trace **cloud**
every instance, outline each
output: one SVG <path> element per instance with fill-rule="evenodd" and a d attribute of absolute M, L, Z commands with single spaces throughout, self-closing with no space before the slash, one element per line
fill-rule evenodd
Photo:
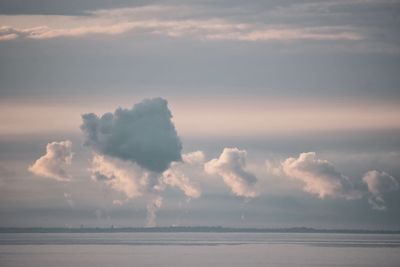
<path fill-rule="evenodd" d="M 162 197 L 157 195 L 159 188 L 158 176 L 141 168 L 135 163 L 97 154 L 94 154 L 90 170 L 92 179 L 99 182 L 103 182 L 112 189 L 123 194 L 127 198 L 124 200 L 116 199 L 112 200 L 114 205 L 121 205 L 131 199 L 142 197 L 147 199 L 147 203 L 146 207 L 147 213 L 147 221 L 146 225 L 151 227 L 156 226 L 156 212 L 161 207 L 162 201 Z"/>
<path fill-rule="evenodd" d="M 94 154 L 90 170 L 92 179 L 96 181 L 103 182 L 115 190 L 124 194 L 129 199 L 131 199 L 163 191 L 167 186 L 179 188 L 188 198 L 198 198 L 201 194 L 201 189 L 192 184 L 179 167 L 180 164 L 175 163 L 168 169 L 161 174 L 152 173 L 142 169 L 134 163 L 124 161 L 110 157 L 96 154 Z"/>
<path fill-rule="evenodd" d="M 46 147 L 46 154 L 38 159 L 33 165 L 29 166 L 29 170 L 36 175 L 54 179 L 58 181 L 70 181 L 70 176 L 65 169 L 66 166 L 71 164 L 71 162 L 73 155 L 71 151 L 71 147 L 72 145 L 71 141 L 67 140 L 65 141 L 48 143 Z"/>
<path fill-rule="evenodd" d="M 196 198 L 200 197 L 201 193 L 201 192 L 200 188 L 191 183 L 189 179 L 185 175 L 182 171 L 178 169 L 178 164 L 173 164 L 170 168 L 163 173 L 161 180 L 161 182 L 165 185 L 178 188 L 179 189 L 189 198 Z"/>
<path fill-rule="evenodd" d="M 132 109 L 125 109 L 119 108 L 113 113 L 107 113 L 100 117 L 92 113 L 82 115 L 83 123 L 80 128 L 84 132 L 86 139 L 85 144 L 89 146 L 99 153 L 116 158 L 133 162 L 146 169 L 153 172 L 160 173 L 166 170 L 172 162 L 181 160 L 181 154 L 182 146 L 174 125 L 171 120 L 172 116 L 170 111 L 167 106 L 167 101 L 160 98 L 146 99 L 139 103 L 134 105 Z"/>
<path fill-rule="evenodd" d="M 171 164 L 170 168 L 163 172 L 160 181 L 160 190 L 164 190 L 165 187 L 168 186 L 177 188 L 183 192 L 189 199 L 199 198 L 202 192 L 199 186 L 191 182 L 189 178 L 185 175 L 185 171 L 189 167 L 191 171 L 199 172 L 198 168 L 201 167 L 201 171 L 204 165 L 205 157 L 204 153 L 201 151 L 194 151 L 182 155 L 183 162 L 175 162 Z"/>
<path fill-rule="evenodd" d="M 118 109 L 113 113 L 107 113 L 100 117 L 92 113 L 82 115 L 83 122 L 81 128 L 85 135 L 85 144 L 95 150 L 90 170 L 92 179 L 96 181 L 103 182 L 108 186 L 124 195 L 127 200 L 115 200 L 114 203 L 119 205 L 130 199 L 141 197 L 147 200 L 148 225 L 155 225 L 156 213 L 161 206 L 162 200 L 161 193 L 168 187 L 174 187 L 179 189 L 189 198 L 198 198 L 201 194 L 200 188 L 194 184 L 190 180 L 184 173 L 184 166 L 202 166 L 205 157 L 203 152 L 197 151 L 181 155 L 182 146 L 174 126 L 171 113 L 167 106 L 167 101 L 160 98 L 146 99 L 139 103 L 134 105 L 132 109 Z"/>
<path fill-rule="evenodd" d="M 117 199 L 113 200 L 113 204 L 117 205 L 121 205 L 131 199 L 134 199 L 140 197 L 147 199 L 147 203 L 146 207 L 147 213 L 147 221 L 146 225 L 152 227 L 156 225 L 156 212 L 161 207 L 162 201 L 162 197 L 158 195 L 159 191 L 162 191 L 159 185 L 159 178 L 158 174 L 149 172 L 141 168 L 135 163 L 122 160 L 102 155 L 95 154 L 92 161 L 92 167 L 90 168 L 92 180 L 103 182 L 112 189 L 123 194 L 127 198 L 124 200 Z"/>
<path fill-rule="evenodd" d="M 366 184 L 371 195 L 368 200 L 372 208 L 378 210 L 386 210 L 385 202 L 383 198 L 383 193 L 392 191 L 399 190 L 400 186 L 400 182 L 395 177 L 391 176 L 385 172 L 381 172 L 374 170 L 368 172 L 363 176 L 362 181 Z"/>
<path fill-rule="evenodd" d="M 200 151 L 196 151 L 188 153 L 182 155 L 182 158 L 184 162 L 192 165 L 196 165 L 203 164 L 205 161 L 205 157 L 204 152 Z"/>
<path fill-rule="evenodd" d="M 20 29 L 6 26 L 7 31 L 0 31 L 0 41 L 12 40 L 17 38 L 38 39 L 49 39 L 61 37 L 77 37 L 96 34 L 109 35 L 116 35 L 126 33 L 135 30 L 142 33 L 161 35 L 172 37 L 191 37 L 196 39 L 209 40 L 225 40 L 254 42 L 259 41 L 291 41 L 300 40 L 329 41 L 340 40 L 355 41 L 365 39 L 362 35 L 356 33 L 350 29 L 337 27 L 324 28 L 320 27 L 306 28 L 299 28 L 276 26 L 273 25 L 269 26 L 259 27 L 249 24 L 237 24 L 227 21 L 205 20 L 167 21 L 147 20 L 145 21 L 124 22 L 101 26 L 87 26 L 71 28 L 59 29 L 52 28 L 48 26 L 42 26 Z"/>
<path fill-rule="evenodd" d="M 231 31 L 207 35 L 207 38 L 213 40 L 227 40 L 250 41 L 254 42 L 259 41 L 283 41 L 306 40 L 319 40 L 323 41 L 336 40 L 343 40 L 354 41 L 364 39 L 361 35 L 351 31 L 349 29 L 337 27 L 330 27 L 326 28 L 322 27 L 302 28 L 281 27 L 273 26 L 268 27 L 262 27 L 259 29 L 256 28 L 248 31 Z"/>
<path fill-rule="evenodd" d="M 18 32 L 12 28 L 11 27 L 1 26 L 0 29 L 0 41 L 6 41 L 15 39 L 19 37 Z"/>
<path fill-rule="evenodd" d="M 320 198 L 324 198 L 328 196 L 335 197 L 343 197 L 349 199 L 360 197 L 357 191 L 355 191 L 348 177 L 345 176 L 336 170 L 333 164 L 326 160 L 320 159 L 317 157 L 315 152 L 309 152 L 305 153 L 301 153 L 298 158 L 288 158 L 281 163 L 281 171 L 287 176 L 301 181 L 304 185 L 304 191 L 316 195 Z"/>
<path fill-rule="evenodd" d="M 219 158 L 213 159 L 205 164 L 205 171 L 210 174 L 215 174 L 220 175 L 225 183 L 231 190 L 235 195 L 245 197 L 252 198 L 257 195 L 254 186 L 257 181 L 256 176 L 246 170 L 246 158 L 247 154 L 245 150 L 240 150 L 236 148 L 225 148 L 221 154 Z"/>
<path fill-rule="evenodd" d="M 90 26 L 78 27 L 67 29 L 54 29 L 47 26 L 41 26 L 29 28 L 21 29 L 9 29 L 13 32 L 14 36 L 27 38 L 30 39 L 50 39 L 60 37 L 77 37 L 92 34 L 97 34 L 112 35 L 121 34 L 137 27 L 135 23 L 118 23 L 114 24 L 105 26 Z"/>
<path fill-rule="evenodd" d="M 141 171 L 139 167 L 135 167 L 135 165 L 126 162 L 101 155 L 95 154 L 92 160 L 92 165 L 90 169 L 92 179 L 96 181 L 101 181 L 115 190 L 124 194 L 129 199 L 137 197 L 142 196 L 143 192 L 143 188 L 146 183 L 146 178 L 145 174 Z"/>
<path fill-rule="evenodd" d="M 161 208 L 162 202 L 162 197 L 160 194 L 168 187 L 173 187 L 177 188 L 183 192 L 187 198 L 192 199 L 197 198 L 201 196 L 201 189 L 196 185 L 191 182 L 189 178 L 185 175 L 181 169 L 181 165 L 188 165 L 188 163 L 182 162 L 179 163 L 175 162 L 167 170 L 162 173 L 155 173 L 142 168 L 134 162 L 126 161 L 108 156 L 96 154 L 94 154 L 90 170 L 92 179 L 99 182 L 102 182 L 114 190 L 123 194 L 126 198 L 125 200 L 115 199 L 112 204 L 121 205 L 131 199 L 139 198 L 144 198 L 147 202 L 146 208 L 147 212 L 147 221 L 146 225 L 151 227 L 156 225 L 157 211 Z"/>
<path fill-rule="evenodd" d="M 368 197 L 368 201 L 373 209 L 378 210 L 386 210 L 385 202 L 383 198 L 384 193 L 400 189 L 400 181 L 385 172 L 379 172 L 375 170 L 367 172 L 362 178 L 352 181 L 341 173 L 335 169 L 334 165 L 327 160 L 319 159 L 315 152 L 301 153 L 298 158 L 288 158 L 278 164 L 271 161 L 266 161 L 267 172 L 276 176 L 285 176 L 299 180 L 304 184 L 303 190 L 309 193 L 317 195 L 320 199 L 328 196 L 333 197 L 341 197 L 347 199 L 358 199 L 362 197 Z"/>
<path fill-rule="evenodd" d="M 292 23 L 292 25 L 279 21 L 268 24 L 254 22 L 254 17 L 250 20 L 236 21 L 226 19 L 221 16 L 206 13 L 199 16 L 197 8 L 178 5 L 173 6 L 151 5 L 142 7 L 100 10 L 89 12 L 90 16 L 52 16 L 47 19 L 40 20 L 37 16 L 20 15 L 20 19 L 26 22 L 22 28 L 12 20 L 3 19 L 3 25 L 10 25 L 0 28 L 0 40 L 6 41 L 17 38 L 36 39 L 48 39 L 62 37 L 77 37 L 96 34 L 109 35 L 123 34 L 129 32 L 135 32 L 141 34 L 161 35 L 175 38 L 180 37 L 187 37 L 202 40 L 227 40 L 253 42 L 261 41 L 265 42 L 278 41 L 294 41 L 298 40 L 331 41 L 339 40 L 350 41 L 363 40 L 364 36 L 357 32 L 353 28 L 344 26 L 302 27 Z M 260 22 L 264 20 L 259 16 Z"/>

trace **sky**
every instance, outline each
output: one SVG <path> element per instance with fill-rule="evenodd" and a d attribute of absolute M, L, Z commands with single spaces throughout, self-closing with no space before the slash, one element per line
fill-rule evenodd
<path fill-rule="evenodd" d="M 0 227 L 64 227 L 157 226 L 304 227 L 360 229 L 400 229 L 400 2 L 391 0 L 273 1 L 189 1 L 1 0 L 0 9 Z"/>

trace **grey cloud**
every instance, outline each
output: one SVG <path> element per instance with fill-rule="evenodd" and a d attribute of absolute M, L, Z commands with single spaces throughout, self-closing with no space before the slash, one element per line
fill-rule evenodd
<path fill-rule="evenodd" d="M 134 162 L 147 170 L 159 173 L 165 171 L 170 166 L 171 162 L 177 161 L 181 161 L 181 154 L 182 146 L 174 125 L 171 120 L 172 116 L 165 99 L 158 98 L 146 99 L 139 103 L 134 105 L 132 109 L 125 109 L 119 108 L 113 113 L 107 113 L 100 117 L 92 113 L 82 115 L 83 123 L 80 129 L 84 132 L 86 139 L 85 144 L 89 146 L 99 153 L 120 159 Z"/>
<path fill-rule="evenodd" d="M 36 175 L 45 177 L 53 179 L 60 181 L 69 181 L 70 177 L 65 168 L 66 166 L 71 164 L 72 156 L 71 148 L 72 144 L 69 140 L 64 141 L 48 143 L 46 149 L 46 154 L 38 159 L 32 166 L 29 166 L 29 170 Z"/>
<path fill-rule="evenodd" d="M 213 159 L 205 164 L 205 171 L 210 174 L 216 174 L 222 176 L 225 183 L 231 189 L 234 194 L 238 196 L 249 197 L 249 198 L 254 197 L 258 194 L 257 193 L 254 186 L 257 181 L 257 177 L 250 172 L 246 170 L 246 158 L 247 154 L 245 150 L 240 150 L 236 148 L 225 148 L 221 154 L 219 158 Z"/>
<path fill-rule="evenodd" d="M 2 0 L 0 3 L 0 14 L 15 15 L 21 14 L 38 15 L 88 15 L 87 10 L 92 10 L 108 8 L 112 8 L 144 5 L 155 1 L 149 0 L 138 0 L 134 1 L 128 0 L 115 0 L 111 1 L 105 0 L 67 0 L 69 1 L 61 0 L 30 0 L 26 1 L 22 0 Z"/>
<path fill-rule="evenodd" d="M 374 170 L 368 172 L 364 175 L 362 179 L 364 183 L 368 186 L 368 189 L 371 195 L 368 200 L 372 208 L 378 210 L 385 210 L 387 209 L 383 198 L 383 194 L 390 191 L 399 190 L 400 186 L 399 180 L 385 172 L 381 172 Z"/>

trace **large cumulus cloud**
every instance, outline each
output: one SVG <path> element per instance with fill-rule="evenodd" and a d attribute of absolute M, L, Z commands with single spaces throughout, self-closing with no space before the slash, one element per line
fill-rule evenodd
<path fill-rule="evenodd" d="M 255 190 L 254 186 L 257 181 L 257 177 L 250 172 L 246 170 L 246 158 L 247 154 L 245 150 L 240 150 L 237 148 L 225 148 L 221 154 L 219 158 L 213 159 L 205 164 L 205 171 L 210 174 L 215 174 L 220 175 L 223 179 L 225 183 L 231 190 L 235 195 L 245 197 L 255 197 L 257 194 Z"/>
<path fill-rule="evenodd" d="M 153 99 L 146 99 L 139 103 L 134 105 L 132 109 L 127 109 L 119 108 L 113 113 L 107 113 L 99 117 L 92 113 L 82 115 L 83 122 L 81 128 L 85 135 L 86 139 L 85 144 L 89 146 L 99 153 L 121 159 L 133 162 L 146 169 L 155 172 L 160 173 L 166 170 L 172 162 L 181 160 L 181 154 L 182 146 L 172 121 L 171 122 L 172 115 L 167 105 L 167 101 L 161 98 L 155 98 Z"/>
<path fill-rule="evenodd" d="M 318 158 L 315 152 L 309 152 L 305 153 L 301 153 L 298 158 L 289 157 L 281 163 L 281 171 L 287 176 L 301 181 L 304 185 L 303 189 L 307 192 L 316 195 L 320 198 L 323 198 L 327 196 L 338 197 L 344 197 L 349 199 L 359 197 L 358 192 L 354 188 L 348 177 L 344 176 L 343 174 L 336 170 L 333 164 L 326 160 Z"/>
<path fill-rule="evenodd" d="M 70 176 L 66 170 L 66 166 L 71 164 L 72 156 L 71 148 L 72 144 L 70 140 L 65 141 L 48 143 L 46 147 L 46 154 L 41 157 L 35 161 L 33 165 L 29 166 L 29 170 L 36 175 L 45 177 L 53 179 L 59 181 L 70 181 Z"/>

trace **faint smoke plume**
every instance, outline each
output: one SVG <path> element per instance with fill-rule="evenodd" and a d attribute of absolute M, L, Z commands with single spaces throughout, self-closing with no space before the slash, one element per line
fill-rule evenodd
<path fill-rule="evenodd" d="M 149 227 L 153 227 L 157 226 L 156 221 L 156 212 L 161 208 L 162 204 L 162 197 L 158 196 L 152 196 L 150 201 L 148 202 L 147 207 L 147 221 L 146 226 Z"/>

